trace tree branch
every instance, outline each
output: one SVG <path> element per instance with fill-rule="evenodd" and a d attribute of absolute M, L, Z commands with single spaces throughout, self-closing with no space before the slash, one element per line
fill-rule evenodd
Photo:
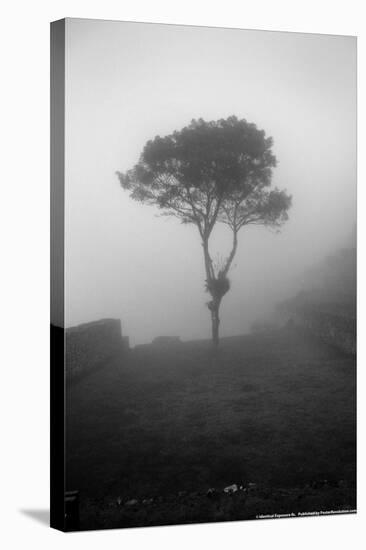
<path fill-rule="evenodd" d="M 233 239 L 232 248 L 225 265 L 223 269 L 221 270 L 220 271 L 219 276 L 226 277 L 228 273 L 237 250 L 238 242 L 237 233 L 239 232 L 235 229 L 233 229 Z"/>

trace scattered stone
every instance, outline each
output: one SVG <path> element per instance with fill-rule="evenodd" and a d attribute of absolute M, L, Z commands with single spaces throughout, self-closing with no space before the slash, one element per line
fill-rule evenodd
<path fill-rule="evenodd" d="M 238 487 L 237 484 L 233 484 L 224 488 L 224 492 L 229 494 L 234 493 L 238 491 Z"/>
<path fill-rule="evenodd" d="M 174 495 L 151 497 L 147 497 L 140 501 L 142 505 L 150 505 L 155 502 L 160 504 L 165 503 L 174 502 L 177 497 L 181 499 L 185 497 L 188 506 L 194 506 L 198 497 L 206 497 L 212 500 L 220 499 L 221 490 L 211 486 L 206 492 L 201 492 L 195 491 L 190 493 L 186 491 L 180 491 Z M 341 489 L 345 489 L 349 486 L 346 480 L 316 480 L 306 483 L 302 488 L 303 493 L 299 494 L 290 489 L 277 489 L 277 494 L 286 497 L 293 495 L 296 500 L 302 500 L 305 494 L 312 493 L 314 489 L 324 489 L 332 487 L 337 487 Z M 268 499 L 273 493 L 273 489 L 261 487 L 259 490 L 257 483 L 250 482 L 245 485 L 232 484 L 224 488 L 223 491 L 226 494 L 232 494 L 241 491 L 245 493 L 251 492 L 257 489 L 259 496 Z M 128 507 L 133 507 L 139 505 L 139 500 L 135 498 L 130 499 L 124 502 L 120 495 L 114 500 L 110 501 L 110 506 L 119 506 L 124 505 Z"/>
<path fill-rule="evenodd" d="M 138 504 L 138 500 L 136 499 L 131 499 L 125 502 L 125 506 L 134 506 Z"/>

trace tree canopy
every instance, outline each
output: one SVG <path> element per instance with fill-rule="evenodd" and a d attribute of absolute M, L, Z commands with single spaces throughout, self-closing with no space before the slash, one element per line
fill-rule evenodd
<path fill-rule="evenodd" d="M 227 119 L 207 122 L 201 119 L 192 121 L 190 125 L 165 137 L 158 136 L 146 143 L 138 163 L 125 174 L 117 172 L 122 187 L 131 191 L 131 198 L 144 203 L 156 205 L 168 215 L 176 216 L 184 223 L 192 223 L 197 226 L 202 237 L 208 237 L 217 221 L 227 224 L 234 230 L 238 231 L 243 225 L 256 224 L 278 226 L 287 220 L 287 213 L 291 199 L 285 192 L 277 189 L 270 190 L 272 170 L 276 165 L 276 159 L 272 152 L 273 138 L 265 136 L 265 131 L 257 129 L 256 125 L 232 116 Z"/>

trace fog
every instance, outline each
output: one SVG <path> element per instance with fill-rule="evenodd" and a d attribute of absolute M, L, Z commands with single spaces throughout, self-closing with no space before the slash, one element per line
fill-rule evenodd
<path fill-rule="evenodd" d="M 246 333 L 254 321 L 268 314 L 276 303 L 292 295 L 300 288 L 304 271 L 338 248 L 349 245 L 356 218 L 356 39 L 351 37 L 110 22 L 71 19 L 66 24 L 66 242 L 66 296 L 66 327 L 111 316 L 121 319 L 123 333 L 129 336 L 132 344 L 144 343 L 159 335 L 178 335 L 184 340 L 210 337 L 210 326 L 202 250 L 197 228 L 181 224 L 175 218 L 159 217 L 157 209 L 134 202 L 120 186 L 115 172 L 128 170 L 136 163 L 147 140 L 182 128 L 194 118 L 217 119 L 234 115 L 255 123 L 275 140 L 273 149 L 278 161 L 273 177 L 273 185 L 286 189 L 294 198 L 288 221 L 278 233 L 259 227 L 243 228 L 239 235 L 239 247 L 230 276 L 232 286 L 222 303 L 221 328 L 222 336 Z M 225 227 L 218 225 L 213 236 L 212 255 L 229 253 L 229 242 Z"/>

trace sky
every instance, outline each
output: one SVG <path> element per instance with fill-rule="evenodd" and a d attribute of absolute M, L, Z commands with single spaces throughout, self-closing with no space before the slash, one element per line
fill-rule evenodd
<path fill-rule="evenodd" d="M 178 335 L 184 340 L 210 337 L 210 325 L 202 252 L 197 228 L 181 224 L 174 218 L 160 217 L 157 209 L 132 201 L 119 184 L 116 171 L 126 171 L 136 163 L 147 140 L 179 130 L 196 118 L 214 120 L 234 115 L 254 123 L 274 140 L 273 150 L 279 162 L 273 173 L 273 185 L 287 190 L 294 198 L 289 220 L 278 233 L 259 227 L 244 228 L 240 233 L 238 251 L 230 276 L 232 287 L 224 299 L 221 310 L 221 332 L 222 336 L 246 333 L 255 320 L 264 318 L 278 302 L 294 294 L 301 288 L 304 270 L 340 247 L 349 245 L 356 221 L 356 41 L 354 37 L 87 20 L 68 19 L 66 25 L 65 231 L 65 324 L 71 326 L 107 317 L 121 318 L 123 335 L 128 335 L 132 345 L 149 342 L 158 335 Z M 213 236 L 212 255 L 229 253 L 229 236 L 224 226 L 217 226 Z"/>

